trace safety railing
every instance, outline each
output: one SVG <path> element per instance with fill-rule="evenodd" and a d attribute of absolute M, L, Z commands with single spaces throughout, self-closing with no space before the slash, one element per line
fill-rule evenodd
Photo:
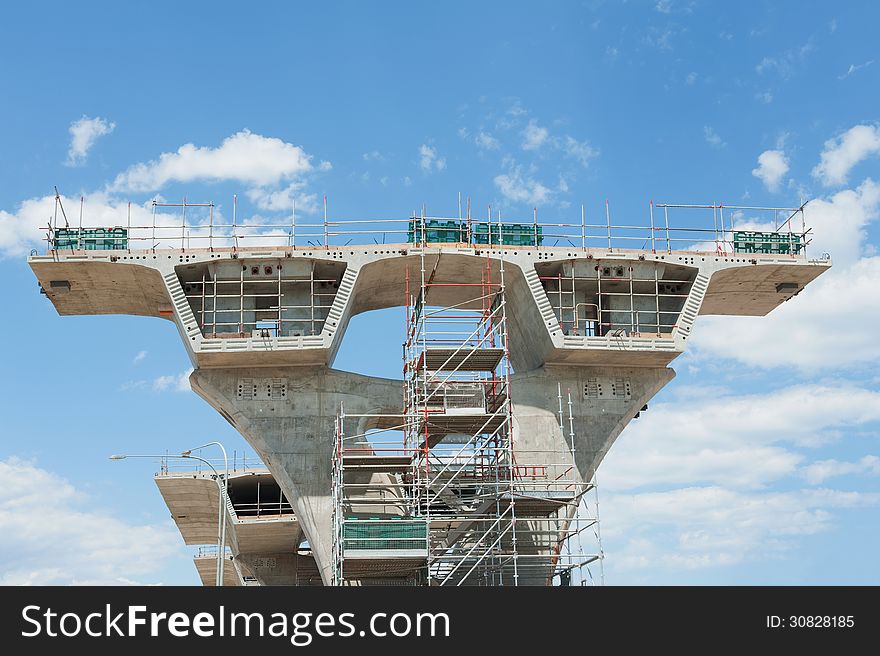
<path fill-rule="evenodd" d="M 232 501 L 232 506 L 238 518 L 267 518 L 291 515 L 295 514 L 292 507 L 286 499 L 276 501 L 263 501 L 247 503 Z"/>
<path fill-rule="evenodd" d="M 76 227 L 57 225 L 57 217 L 45 228 L 49 251 L 84 251 L 91 250 L 154 251 L 165 248 L 184 250 L 244 249 L 258 247 L 321 248 L 361 245 L 410 244 L 417 245 L 445 243 L 478 249 L 496 247 L 522 248 L 563 247 L 610 250 L 695 251 L 729 254 L 739 253 L 805 256 L 812 232 L 805 225 L 804 206 L 794 208 L 723 205 L 650 204 L 647 223 L 622 224 L 612 220 L 609 203 L 605 202 L 604 222 L 590 219 L 582 206 L 579 221 L 538 221 L 536 211 L 531 222 L 510 222 L 488 216 L 486 221 L 425 215 L 396 218 L 339 220 L 325 217 L 319 221 L 249 219 L 215 220 L 214 203 L 153 203 L 152 221 L 132 221 L 131 211 L 112 226 L 87 226 L 87 204 Z M 180 214 L 169 214 L 172 208 Z"/>
<path fill-rule="evenodd" d="M 213 476 L 214 471 L 201 460 L 187 459 L 181 459 L 179 455 L 173 454 L 169 454 L 157 458 L 160 465 L 159 475 L 169 477 L 188 477 L 194 474 L 207 474 Z M 250 454 L 233 451 L 228 461 L 230 473 L 262 471 L 268 471 L 267 467 L 258 456 Z M 216 471 L 223 474 L 225 463 L 222 458 L 204 458 Z"/>
<path fill-rule="evenodd" d="M 219 550 L 217 545 L 205 545 L 198 547 L 197 553 L 197 558 L 217 558 Z M 226 548 L 226 554 L 227 558 L 231 556 L 231 552 L 229 548 Z"/>

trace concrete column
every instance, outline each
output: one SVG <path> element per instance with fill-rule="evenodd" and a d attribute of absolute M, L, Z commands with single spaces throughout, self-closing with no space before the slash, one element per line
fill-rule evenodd
<path fill-rule="evenodd" d="M 314 554 L 324 584 L 330 583 L 332 570 L 332 510 L 331 469 L 335 417 L 343 403 L 347 414 L 400 414 L 402 410 L 402 382 L 332 370 L 324 367 L 197 369 L 190 378 L 193 389 L 221 413 L 244 436 L 262 458 L 290 500 Z M 622 368 L 549 365 L 511 377 L 514 414 L 514 445 L 518 464 L 559 464 L 570 454 L 567 395 L 571 390 L 574 419 L 576 467 L 581 481 L 588 481 L 617 436 L 637 412 L 675 375 L 668 368 Z M 517 536 L 522 551 L 546 552 L 553 540 L 533 537 L 524 532 Z M 272 380 L 286 381 L 285 397 L 271 399 L 260 389 Z M 564 401 L 564 433 L 559 430 L 557 384 L 562 386 Z M 242 398 L 238 388 L 243 379 L 258 388 L 254 398 Z M 536 584 L 546 582 L 540 575 L 521 582 Z"/>
<path fill-rule="evenodd" d="M 277 585 L 296 585 L 301 586 L 320 585 L 320 580 L 314 559 L 306 555 L 299 555 L 295 550 L 290 553 L 281 553 L 239 554 L 237 557 L 243 570 L 255 577 L 260 585 L 266 586 Z"/>
<path fill-rule="evenodd" d="M 268 467 L 294 508 L 299 523 L 309 542 L 324 583 L 329 584 L 332 577 L 332 509 L 331 469 L 335 418 L 342 403 L 349 414 L 401 414 L 403 391 L 402 382 L 317 367 L 269 367 L 222 369 L 197 369 L 190 377 L 192 388 L 218 411 L 244 436 Z M 239 398 L 239 381 L 268 381 L 273 379 L 287 381 L 284 398 L 266 399 L 259 388 L 255 398 Z"/>
<path fill-rule="evenodd" d="M 533 453 L 537 465 L 570 452 L 568 394 L 571 394 L 574 423 L 576 464 L 581 481 L 589 481 L 618 435 L 649 400 L 676 375 L 671 368 L 631 367 L 605 367 L 546 365 L 531 371 L 513 374 L 511 380 L 514 426 L 514 449 L 518 462 L 525 463 Z M 563 397 L 564 431 L 560 433 L 558 390 L 560 384 Z"/>

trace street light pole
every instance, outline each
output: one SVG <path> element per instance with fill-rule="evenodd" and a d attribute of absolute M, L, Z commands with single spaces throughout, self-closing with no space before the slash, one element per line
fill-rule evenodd
<path fill-rule="evenodd" d="M 170 458 L 191 459 L 201 461 L 211 468 L 214 473 L 214 479 L 218 486 L 219 505 L 218 512 L 218 546 L 216 584 L 218 586 L 223 586 L 223 581 L 225 554 L 225 523 L 224 519 L 225 491 L 224 482 L 221 482 L 221 476 L 210 462 L 197 456 L 187 455 L 182 454 L 178 456 L 142 454 L 117 454 L 111 455 L 109 459 L 116 461 L 132 458 L 154 458 L 165 459 Z"/>
<path fill-rule="evenodd" d="M 224 481 L 220 500 L 221 508 L 219 515 L 225 518 L 225 508 L 228 503 L 228 483 L 229 473 L 227 452 L 222 444 L 218 441 L 214 441 L 186 450 L 181 453 L 181 457 L 187 457 L 201 460 L 210 466 L 206 460 L 191 455 L 192 451 L 202 449 L 212 445 L 219 447 L 223 455 L 225 472 L 223 481 Z M 220 534 L 220 553 L 225 555 L 226 532 L 226 521 L 221 519 Z M 222 582 L 224 573 L 225 563 L 225 558 L 221 558 L 219 562 L 218 576 Z"/>

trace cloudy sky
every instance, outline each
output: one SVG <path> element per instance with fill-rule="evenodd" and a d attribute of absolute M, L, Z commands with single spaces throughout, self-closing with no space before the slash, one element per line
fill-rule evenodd
<path fill-rule="evenodd" d="M 187 358 L 171 323 L 134 317 L 59 317 L 38 290 L 25 261 L 53 210 L 53 184 L 65 195 L 67 211 L 100 225 L 122 224 L 131 201 L 133 216 L 147 216 L 151 199 L 214 201 L 219 216 L 229 218 L 236 193 L 239 216 L 286 220 L 295 201 L 299 216 L 318 218 L 325 194 L 333 217 L 404 217 L 424 203 L 434 213 L 455 214 L 459 192 L 505 216 L 573 221 L 604 211 L 605 198 L 623 223 L 646 221 L 648 202 L 796 205 L 808 199 L 806 219 L 815 231 L 814 253 L 830 253 L 834 269 L 767 318 L 701 317 L 688 352 L 673 363 L 678 376 L 624 432 L 599 470 L 608 583 L 880 583 L 880 373 L 880 254 L 880 60 L 874 32 L 880 11 L 873 3 L 718 3 L 665 0 L 619 3 L 338 3 L 314 9 L 282 2 L 256 9 L 225 3 L 150 3 L 130 8 L 7 6 L 0 41 L 0 262 L 7 310 L 0 326 L 3 359 L 0 463 L 0 583 L 197 583 L 196 572 L 152 481 L 149 461 L 108 462 L 109 453 L 177 451 L 214 438 L 241 454 L 248 445 L 187 387 Z M 398 376 L 402 318 L 393 311 L 360 316 L 349 331 L 336 367 L 377 375 Z"/>

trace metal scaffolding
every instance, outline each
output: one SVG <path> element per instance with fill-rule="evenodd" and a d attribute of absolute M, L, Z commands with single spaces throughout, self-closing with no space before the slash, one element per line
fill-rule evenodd
<path fill-rule="evenodd" d="M 333 532 L 334 584 L 483 585 L 585 585 L 602 582 L 589 568 L 595 562 L 602 568 L 595 483 L 581 480 L 574 461 L 574 424 L 569 397 L 566 430 L 562 389 L 559 393 L 561 443 L 568 447 L 558 452 L 516 447 L 503 260 L 487 260 L 479 282 L 440 282 L 435 279 L 441 256 L 429 260 L 422 248 L 416 275 L 406 274 L 406 335 L 404 345 L 404 413 L 400 415 L 348 415 L 341 407 L 336 424 L 336 446 L 333 457 Z M 597 546 L 590 548 L 588 538 L 594 538 Z"/>
<path fill-rule="evenodd" d="M 179 274 L 186 298 L 204 336 L 210 338 L 313 336 L 320 334 L 340 284 L 345 269 L 344 265 L 311 261 L 295 261 L 288 258 L 263 258 L 258 263 L 222 262 L 210 262 L 186 267 Z"/>
<path fill-rule="evenodd" d="M 536 267 L 540 280 L 563 334 L 591 337 L 619 334 L 654 337 L 669 337 L 673 331 L 694 283 L 695 273 L 690 267 L 658 262 L 612 263 L 604 262 L 600 265 L 594 260 L 537 263 Z"/>

